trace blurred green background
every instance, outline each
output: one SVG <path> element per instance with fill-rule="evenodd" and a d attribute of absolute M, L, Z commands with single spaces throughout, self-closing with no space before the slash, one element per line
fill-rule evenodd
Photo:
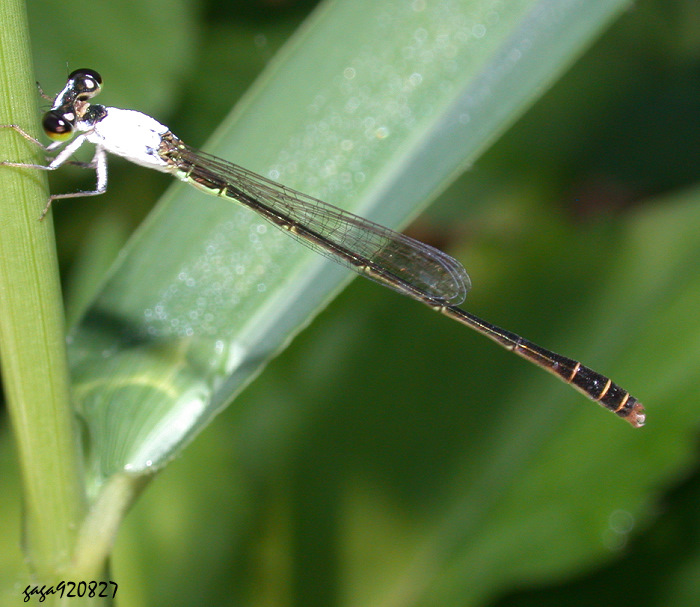
<path fill-rule="evenodd" d="M 688 0 L 640 0 L 468 171 L 409 228 L 408 233 L 449 251 L 466 265 L 474 284 L 465 308 L 608 374 L 646 403 L 649 425 L 637 432 L 556 381 L 476 335 L 369 281 L 354 281 L 227 411 L 152 483 L 128 517 L 118 539 L 112 567 L 124 605 L 588 605 L 688 605 L 700 603 L 700 544 L 696 439 L 699 410 L 700 321 L 696 310 L 700 297 L 700 193 L 696 171 L 700 144 L 700 6 Z M 153 114 L 191 144 L 199 146 L 314 6 L 314 2 L 230 2 L 66 3 L 29 1 L 37 77 L 47 93 L 61 88 L 66 68 L 92 67 L 109 76 L 104 102 Z M 54 214 L 63 264 L 69 318 L 170 179 L 112 161 L 109 192 L 101 198 L 64 202 Z M 7 423 L 2 426 L 1 571 L 13 572 L 19 559 L 19 487 Z M 52 177 L 53 192 L 92 187 L 69 170 Z"/>

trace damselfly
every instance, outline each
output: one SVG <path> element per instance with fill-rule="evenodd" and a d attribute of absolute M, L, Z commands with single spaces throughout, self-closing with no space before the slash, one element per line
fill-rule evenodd
<path fill-rule="evenodd" d="M 96 170 L 96 190 L 51 196 L 41 216 L 45 216 L 53 200 L 101 194 L 107 189 L 107 152 L 118 155 L 134 163 L 170 174 L 210 194 L 231 199 L 249 208 L 314 250 L 373 280 L 421 302 L 438 312 L 479 332 L 509 350 L 550 372 L 637 427 L 644 425 L 645 417 L 643 406 L 625 390 L 609 379 L 576 361 L 557 354 L 483 320 L 458 307 L 470 287 L 469 277 L 460 263 L 440 250 L 263 177 L 227 161 L 190 147 L 155 119 L 137 111 L 103 106 L 88 102 L 101 90 L 102 78 L 94 70 L 80 69 L 71 73 L 64 88 L 54 99 L 52 107 L 43 117 L 43 129 L 53 143 L 46 147 L 16 125 L 5 125 L 46 150 L 57 153 L 48 166 L 7 162 L 0 165 L 54 170 L 70 160 L 85 141 L 95 145 L 95 154 L 88 166 Z"/>

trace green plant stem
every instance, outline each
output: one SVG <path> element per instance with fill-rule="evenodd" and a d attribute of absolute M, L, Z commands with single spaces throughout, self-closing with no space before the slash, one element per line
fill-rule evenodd
<path fill-rule="evenodd" d="M 116 535 L 126 513 L 140 492 L 151 479 L 150 475 L 136 476 L 122 473 L 113 474 L 101 489 L 82 525 L 76 543 L 71 570 L 77 579 L 98 579 L 104 572 L 104 566 L 110 555 Z"/>
<path fill-rule="evenodd" d="M 48 196 L 47 181 L 43 173 L 29 169 L 0 167 L 0 355 L 5 392 L 22 474 L 24 514 L 24 544 L 30 566 L 40 583 L 50 583 L 69 570 L 76 532 L 86 509 L 76 427 L 71 408 L 61 292 L 51 219 L 37 221 Z M 18 124 L 35 135 L 39 132 L 37 125 L 36 90 L 31 78 L 32 71 L 24 3 L 19 0 L 4 0 L 0 5 L 0 124 Z M 42 158 L 35 146 L 10 129 L 0 129 L 2 159 L 24 162 L 41 162 Z"/>

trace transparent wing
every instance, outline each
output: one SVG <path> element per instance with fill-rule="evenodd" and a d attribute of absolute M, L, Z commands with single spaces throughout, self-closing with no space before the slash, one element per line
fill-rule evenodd
<path fill-rule="evenodd" d="M 180 163 L 190 167 L 187 177 L 201 187 L 214 190 L 252 209 L 315 251 L 359 273 L 409 296 L 457 305 L 463 301 L 470 286 L 470 281 L 465 269 L 458 261 L 438 249 L 265 178 L 234 164 L 187 146 L 180 142 L 178 153 Z"/>

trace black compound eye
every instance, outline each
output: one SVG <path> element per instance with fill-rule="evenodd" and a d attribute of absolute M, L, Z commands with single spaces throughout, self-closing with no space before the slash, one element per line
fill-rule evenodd
<path fill-rule="evenodd" d="M 68 80 L 73 82 L 73 88 L 79 99 L 87 99 L 97 94 L 101 90 L 102 79 L 98 72 L 87 68 L 83 68 L 74 71 L 70 74 Z"/>
<path fill-rule="evenodd" d="M 67 116 L 55 111 L 49 111 L 44 116 L 42 122 L 43 129 L 49 138 L 56 141 L 64 141 L 70 139 L 73 135 L 74 126 Z"/>

